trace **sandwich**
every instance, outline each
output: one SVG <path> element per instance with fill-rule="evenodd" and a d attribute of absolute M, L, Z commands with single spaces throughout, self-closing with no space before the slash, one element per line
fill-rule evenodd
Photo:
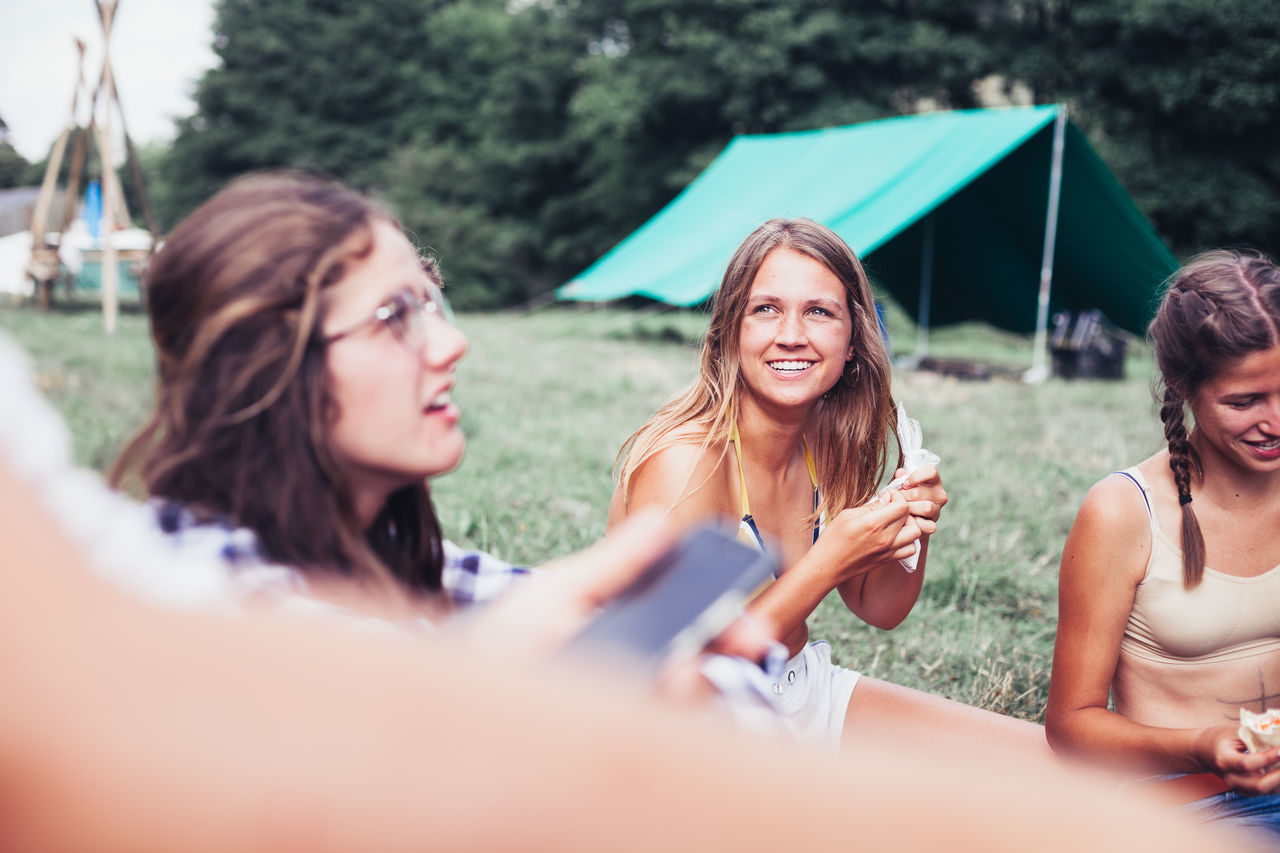
<path fill-rule="evenodd" d="M 1280 747 L 1280 708 L 1274 708 L 1259 714 L 1252 712 L 1245 708 L 1240 708 L 1240 719 L 1239 736 L 1251 752 L 1259 752 Z"/>

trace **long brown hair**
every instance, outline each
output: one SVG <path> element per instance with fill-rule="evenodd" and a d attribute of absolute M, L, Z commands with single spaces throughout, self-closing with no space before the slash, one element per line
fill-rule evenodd
<path fill-rule="evenodd" d="M 644 461 L 665 448 L 689 441 L 690 432 L 701 434 L 703 450 L 728 443 L 731 416 L 742 388 L 739 358 L 741 326 L 752 284 L 768 253 L 782 246 L 801 253 L 826 266 L 842 282 L 851 314 L 853 355 L 837 382 L 817 404 L 815 432 L 807 438 L 815 458 L 822 503 L 813 516 L 830 515 L 869 500 L 886 471 L 889 433 L 896 427 L 896 414 L 891 392 L 891 370 L 867 276 L 858 258 L 840 237 L 812 219 L 775 219 L 765 222 L 746 238 L 731 258 L 714 299 L 710 324 L 702 347 L 699 374 L 690 387 L 660 409 L 623 446 L 618 456 L 618 481 L 625 499 L 631 476 Z"/>
<path fill-rule="evenodd" d="M 425 483 L 397 490 L 371 526 L 362 530 L 349 487 L 334 460 L 328 433 L 333 411 L 321 331 L 323 316 L 322 291 L 342 279 L 351 261 L 366 257 L 373 248 L 373 223 L 392 217 L 363 195 L 328 180 L 295 172 L 272 172 L 237 179 L 198 208 L 174 229 L 149 265 L 145 279 L 147 305 L 157 357 L 158 378 L 154 413 L 112 466 L 111 483 L 117 486 L 135 468 L 149 494 L 179 501 L 196 512 L 254 530 L 265 558 L 307 571 L 331 572 L 381 584 L 396 580 L 412 591 L 439 590 L 442 559 L 441 534 Z M 439 282 L 433 264 L 427 273 Z"/>
<path fill-rule="evenodd" d="M 1260 253 L 1217 250 L 1197 255 L 1169 279 L 1157 312 L 1147 331 L 1160 373 L 1156 394 L 1169 451 L 1169 461 L 1181 506 L 1184 587 L 1195 587 L 1202 579 L 1205 562 L 1204 539 L 1192 505 L 1191 480 L 1204 478 L 1201 458 L 1189 439 L 1185 416 L 1188 405 L 1205 383 L 1250 354 L 1280 345 L 1280 271 L 1268 257 Z"/>

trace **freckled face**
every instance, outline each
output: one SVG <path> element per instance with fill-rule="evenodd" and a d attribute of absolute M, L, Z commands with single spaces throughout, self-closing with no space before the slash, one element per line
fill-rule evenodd
<path fill-rule="evenodd" d="M 1192 441 L 1203 456 L 1214 453 L 1247 470 L 1262 473 L 1280 472 L 1280 346 L 1250 354 L 1206 383 L 1192 399 L 1191 408 L 1195 422 Z"/>
<path fill-rule="evenodd" d="M 746 392 L 762 405 L 783 408 L 808 408 L 835 385 L 852 353 L 852 318 L 843 284 L 827 267 L 809 256 L 781 246 L 768 253 L 752 283 L 740 330 L 739 355 Z"/>
<path fill-rule="evenodd" d="M 404 306 L 436 293 L 436 286 L 421 268 L 419 256 L 397 227 L 380 219 L 373 224 L 373 249 L 366 257 L 353 261 L 342 279 L 326 291 L 325 337 L 355 329 L 326 345 L 326 363 L 336 410 L 329 428 L 332 451 L 355 489 L 356 504 L 362 515 L 376 514 L 392 491 L 452 469 L 461 459 L 466 442 L 459 424 L 460 411 L 450 398 L 455 366 L 467 349 L 467 339 L 437 312 L 426 312 L 413 334 L 403 334 Z M 387 320 L 367 322 L 380 311 Z"/>

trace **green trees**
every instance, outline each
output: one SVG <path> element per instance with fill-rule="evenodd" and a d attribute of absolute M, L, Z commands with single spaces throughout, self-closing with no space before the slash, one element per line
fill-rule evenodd
<path fill-rule="evenodd" d="M 428 18 L 417 58 L 422 70 L 416 85 L 416 101 L 407 115 L 407 137 L 379 172 L 377 182 L 385 199 L 422 241 L 439 254 L 456 305 L 486 307 L 521 302 L 560 283 L 556 254 L 573 250 L 573 224 L 562 201 L 573 189 L 577 149 L 565 136 L 567 106 L 576 83 L 581 39 L 566 18 L 536 6 L 512 14 L 498 0 L 474 0 L 444 5 Z"/>
<path fill-rule="evenodd" d="M 569 132 L 584 150 L 584 188 L 579 206 L 588 220 L 578 232 L 593 258 L 662 205 L 698 174 L 734 135 L 840 125 L 918 109 L 923 104 L 946 107 L 977 106 L 971 83 L 994 68 L 992 54 L 982 44 L 983 3 L 958 4 L 944 0 L 836 2 L 777 2 L 773 0 L 600 0 L 576 6 L 574 14 L 589 42 L 582 82 L 572 101 Z"/>
<path fill-rule="evenodd" d="M 8 141 L 0 141 L 0 188 L 10 188 L 24 185 L 30 182 L 29 177 L 34 171 L 28 161 L 18 153 Z"/>
<path fill-rule="evenodd" d="M 251 169 L 285 165 L 320 170 L 362 185 L 408 134 L 409 109 L 415 100 L 420 68 L 414 60 L 422 42 L 423 3 L 385 0 L 351 3 L 318 0 L 221 0 L 217 13 L 214 49 L 221 63 L 202 78 L 196 92 L 197 113 L 181 122 L 162 178 L 179 188 L 171 195 L 176 207 L 164 211 L 171 218 L 203 199 L 230 177 Z"/>
<path fill-rule="evenodd" d="M 1144 0 L 1135 3 L 1110 0 L 1038 0 L 1020 5 L 1026 16 L 1022 49 L 1008 49 L 1008 67 L 1032 85 L 1041 101 L 1064 100 L 1102 155 L 1177 252 L 1184 253 L 1225 244 L 1248 244 L 1280 253 L 1280 150 L 1274 143 L 1280 129 L 1280 4 L 1273 0 Z"/>
<path fill-rule="evenodd" d="M 979 106 L 975 82 L 1000 74 L 1007 85 L 1028 86 L 1038 102 L 1061 100 L 1177 251 L 1242 241 L 1277 250 L 1280 169 L 1272 140 L 1280 117 L 1280 47 L 1275 0 L 1141 0 L 805 0 L 362 0 L 220 0 L 216 26 L 219 64 L 198 83 L 196 114 L 183 121 L 171 150 L 156 163 L 157 205 L 170 223 L 228 179 L 248 169 L 286 165 L 319 169 L 377 193 L 442 261 L 456 305 L 474 307 L 514 304 L 546 291 L 584 267 L 673 197 L 736 134 L 830 126 L 918 110 Z"/>
<path fill-rule="evenodd" d="M 40 174 L 35 164 L 29 163 L 13 146 L 9 139 L 9 129 L 3 118 L 0 118 L 0 189 L 17 187 L 34 183 L 40 179 Z"/>

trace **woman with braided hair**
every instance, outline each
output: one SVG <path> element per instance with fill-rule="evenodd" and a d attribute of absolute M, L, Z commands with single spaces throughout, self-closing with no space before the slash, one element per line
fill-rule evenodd
<path fill-rule="evenodd" d="M 1158 390 L 1167 448 L 1133 467 L 1101 480 L 1087 494 L 1064 547 L 1060 575 L 1059 622 L 1046 720 L 1048 738 L 1055 748 L 1113 760 L 1156 774 L 1206 819 L 1227 819 L 1260 825 L 1280 836 L 1280 748 L 1250 753 L 1238 734 L 1241 708 L 1258 713 L 1280 705 L 1280 498 L 1280 269 L 1262 254 L 1218 250 L 1194 258 L 1171 277 L 1149 332 L 1161 380 Z"/>

